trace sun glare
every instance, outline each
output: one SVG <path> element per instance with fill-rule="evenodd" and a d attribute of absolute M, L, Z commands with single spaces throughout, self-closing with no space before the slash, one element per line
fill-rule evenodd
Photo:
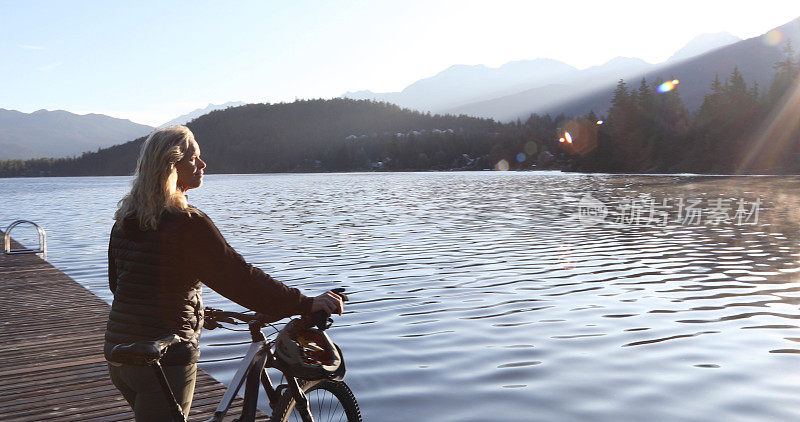
<path fill-rule="evenodd" d="M 759 131 L 756 139 L 750 146 L 738 168 L 736 174 L 757 167 L 761 169 L 771 169 L 791 150 L 793 137 L 797 130 L 798 123 L 797 117 L 800 112 L 800 78 L 796 78 L 784 94 L 779 103 L 768 115 Z"/>

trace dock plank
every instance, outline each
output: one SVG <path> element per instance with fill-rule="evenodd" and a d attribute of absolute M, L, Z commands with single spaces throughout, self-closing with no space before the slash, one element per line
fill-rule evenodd
<path fill-rule="evenodd" d="M 104 332 L 110 306 L 65 274 L 35 254 L 7 255 L 0 253 L 0 366 L 0 421 L 100 421 L 129 422 L 134 420 L 130 407 L 110 381 L 106 363 L 102 353 Z M 201 421 L 211 417 L 226 388 L 202 369 L 198 369 L 195 395 L 189 420 Z M 237 399 L 225 420 L 232 420 L 241 412 L 242 399 Z M 259 414 L 258 420 L 267 420 L 267 415 Z"/>

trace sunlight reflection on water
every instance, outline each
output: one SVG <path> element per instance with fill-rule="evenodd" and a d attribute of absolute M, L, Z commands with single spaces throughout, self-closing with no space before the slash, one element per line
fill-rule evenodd
<path fill-rule="evenodd" d="M 477 172 L 473 173 L 406 173 L 251 175 L 209 175 L 203 188 L 190 193 L 190 202 L 209 213 L 229 242 L 249 260 L 280 280 L 312 293 L 338 286 L 348 287 L 353 301 L 330 333 L 347 355 L 350 383 L 368 420 L 507 420 L 708 420 L 799 419 L 800 385 L 796 369 L 800 351 L 797 239 L 800 232 L 800 178 L 790 177 L 617 176 L 551 173 Z M 129 185 L 126 177 L 0 179 L 4 206 L 0 215 L 0 228 L 19 218 L 31 219 L 47 229 L 50 261 L 106 300 L 106 250 L 113 209 Z M 603 223 L 586 228 L 576 218 L 579 200 L 587 193 L 612 209 L 637 198 L 762 199 L 758 225 L 670 224 L 656 227 Z M 232 358 L 243 352 L 247 345 L 209 347 L 213 343 L 246 343 L 247 334 L 217 331 L 204 333 L 203 361 L 204 367 L 223 380 L 232 375 Z M 207 289 L 207 305 L 232 306 Z"/>

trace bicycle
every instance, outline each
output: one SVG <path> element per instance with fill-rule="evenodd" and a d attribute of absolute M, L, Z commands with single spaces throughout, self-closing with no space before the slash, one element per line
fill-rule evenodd
<path fill-rule="evenodd" d="M 297 332 L 307 333 L 315 327 L 323 333 L 333 322 L 329 315 L 322 310 L 309 317 L 292 318 L 280 331 L 272 325 L 275 320 L 264 314 L 231 312 L 206 307 L 204 328 L 211 329 L 221 327 L 220 323 L 237 325 L 236 319 L 248 325 L 252 342 L 237 371 L 227 388 L 213 416 L 204 422 L 221 422 L 243 384 L 245 385 L 242 413 L 236 422 L 253 422 L 256 416 L 259 384 L 264 387 L 272 412 L 269 421 L 285 422 L 291 419 L 305 422 L 339 420 L 358 422 L 362 421 L 359 407 L 351 390 L 342 380 L 346 371 L 341 349 L 330 341 L 329 346 L 334 346 L 341 361 L 334 371 L 297 374 L 298 369 L 281 358 L 278 347 L 288 343 L 276 344 L 284 339 L 296 337 Z M 152 366 L 169 405 L 173 420 L 177 422 L 186 422 L 188 415 L 184 415 L 166 379 L 160 360 L 170 345 L 180 342 L 180 338 L 175 334 L 156 340 L 117 345 L 110 354 L 115 362 Z M 300 356 L 304 361 L 314 362 L 323 348 L 314 343 L 302 345 Z M 274 368 L 281 372 L 286 382 L 274 387 L 266 368 Z M 275 340 L 268 340 L 261 330 L 268 326 L 273 327 L 278 334 Z M 343 289 L 334 289 L 333 292 L 341 296 L 344 302 L 348 299 Z M 310 392 L 313 396 L 313 404 L 309 399 Z"/>

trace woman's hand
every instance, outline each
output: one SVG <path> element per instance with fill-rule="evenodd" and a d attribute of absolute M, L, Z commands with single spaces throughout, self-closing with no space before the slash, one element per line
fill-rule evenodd
<path fill-rule="evenodd" d="M 321 309 L 331 315 L 336 314 L 341 315 L 343 311 L 343 302 L 340 296 L 330 291 L 313 298 L 313 302 L 311 308 L 311 312 L 313 313 Z"/>

